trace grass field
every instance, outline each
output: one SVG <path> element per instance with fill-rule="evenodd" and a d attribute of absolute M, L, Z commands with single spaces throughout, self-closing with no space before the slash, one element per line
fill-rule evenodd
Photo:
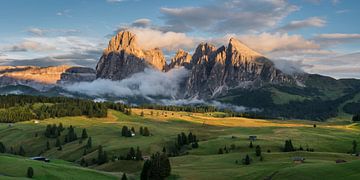
<path fill-rule="evenodd" d="M 60 159 L 48 164 L 51 168 L 46 167 L 40 162 L 34 162 L 20 157 L 8 156 L 0 156 L 0 174 L 11 177 L 16 176 L 25 176 L 27 166 L 40 167 L 35 172 L 35 177 L 39 179 L 54 176 L 54 179 L 64 177 L 57 168 L 69 168 L 78 171 L 79 179 L 84 176 L 95 177 L 95 175 L 102 179 L 118 177 L 125 171 L 131 178 L 137 179 L 141 170 L 142 162 L 121 160 L 98 166 L 91 166 L 89 171 L 73 164 L 78 164 L 82 157 L 89 161 L 97 156 L 96 147 L 101 144 L 110 155 L 125 155 L 129 148 L 139 146 L 145 156 L 160 151 L 168 144 L 175 142 L 177 135 L 181 132 L 190 132 L 195 133 L 200 141 L 198 149 L 190 150 L 188 155 L 170 158 L 172 166 L 172 175 L 169 179 L 262 179 L 266 178 L 279 179 L 312 179 L 319 177 L 326 179 L 355 179 L 360 178 L 360 159 L 347 153 L 351 151 L 353 139 L 360 142 L 360 125 L 352 124 L 347 121 L 323 122 L 266 120 L 228 117 L 224 118 L 214 117 L 216 113 L 199 113 L 177 112 L 143 109 L 132 109 L 133 114 L 129 116 L 117 111 L 109 111 L 107 118 L 68 117 L 42 120 L 37 125 L 32 121 L 17 123 L 10 127 L 6 124 L 0 124 L 0 140 L 8 148 L 12 147 L 17 150 L 21 144 L 26 152 L 26 156 L 35 156 L 41 154 L 52 159 Z M 83 148 L 85 141 L 81 144 L 77 141 L 65 144 L 61 152 L 54 147 L 55 139 L 47 139 L 43 134 L 47 124 L 61 123 L 66 127 L 73 125 L 78 135 L 81 136 L 81 131 L 84 127 L 93 140 L 93 150 L 83 157 Z M 140 126 L 148 127 L 153 136 L 146 137 L 137 135 L 131 138 L 121 137 L 121 129 L 125 124 L 138 130 Z M 313 148 L 315 152 L 298 151 L 289 153 L 282 152 L 282 148 L 286 139 L 291 139 L 295 147 Z M 255 155 L 255 148 L 249 148 L 248 135 L 255 135 L 259 138 L 254 142 L 254 147 L 259 144 L 262 148 L 263 162 Z M 234 163 L 237 159 L 240 163 L 247 153 L 252 158 L 252 162 L 249 166 Z M 236 147 L 227 154 L 217 154 L 219 148 L 228 147 L 232 145 Z M 300 156 L 306 159 L 303 164 L 294 164 L 291 159 L 296 156 Z M 46 140 L 50 140 L 51 150 L 46 150 Z M 347 160 L 347 163 L 335 164 L 337 159 Z M 24 164 L 19 168 L 8 169 L 18 164 Z M 111 172 L 113 176 L 99 172 Z M 312 124 L 318 125 L 315 129 Z M 144 116 L 139 116 L 143 112 Z"/>

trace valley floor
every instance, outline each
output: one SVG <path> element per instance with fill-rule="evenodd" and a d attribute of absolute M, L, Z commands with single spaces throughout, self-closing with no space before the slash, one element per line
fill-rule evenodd
<path fill-rule="evenodd" d="M 353 139 L 360 143 L 360 125 L 347 122 L 340 122 L 330 123 L 307 121 L 289 121 L 267 120 L 227 117 L 221 118 L 221 112 L 211 113 L 198 113 L 178 112 L 144 109 L 132 109 L 132 115 L 126 115 L 120 112 L 109 110 L 107 118 L 68 117 L 42 120 L 38 123 L 31 121 L 13 124 L 10 128 L 8 124 L 0 124 L 0 141 L 8 148 L 18 149 L 21 144 L 24 148 L 27 157 L 36 156 L 40 154 L 51 159 L 51 163 L 35 162 L 23 157 L 5 154 L 0 155 L 0 179 L 25 178 L 27 166 L 33 166 L 35 174 L 34 179 L 62 179 L 69 177 L 76 179 L 117 179 L 125 172 L 130 179 L 139 179 L 143 161 L 114 160 L 102 165 L 93 165 L 85 169 L 78 164 L 82 158 L 89 161 L 97 156 L 96 148 L 83 156 L 83 148 L 85 143 L 73 142 L 65 144 L 60 152 L 54 145 L 56 140 L 47 138 L 43 135 L 47 124 L 62 124 L 66 127 L 73 125 L 77 134 L 81 136 L 81 131 L 84 127 L 93 141 L 93 147 L 103 146 L 109 157 L 123 155 L 127 153 L 130 147 L 139 147 L 144 155 L 149 155 L 161 150 L 170 144 L 174 144 L 179 133 L 195 133 L 199 140 L 199 148 L 189 150 L 187 155 L 171 157 L 172 174 L 168 179 L 360 179 L 360 157 L 350 155 Z M 137 135 L 129 138 L 121 136 L 121 130 L 124 125 L 134 127 L 137 132 L 140 127 L 148 127 L 152 135 L 148 137 Z M 303 151 L 287 152 L 281 151 L 287 139 L 291 139 L 295 148 L 314 149 L 314 152 Z M 248 154 L 252 160 L 250 165 L 242 165 L 242 159 Z M 263 160 L 255 155 L 255 148 L 258 144 L 261 148 Z M 305 157 L 304 163 L 293 163 L 293 157 Z M 252 135 L 257 136 L 251 149 L 248 138 Z M 218 154 L 219 149 L 226 146 L 230 153 Z M 50 140 L 51 148 L 46 150 L 46 140 Z M 346 163 L 335 163 L 336 160 L 344 160 Z"/>

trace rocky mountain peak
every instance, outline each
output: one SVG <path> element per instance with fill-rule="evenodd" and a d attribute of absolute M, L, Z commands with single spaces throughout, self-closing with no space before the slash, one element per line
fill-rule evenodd
<path fill-rule="evenodd" d="M 264 57 L 263 55 L 253 50 L 235 38 L 230 38 L 228 46 L 228 48 L 232 53 L 236 52 L 240 54 L 241 54 L 241 56 L 246 58 L 250 60 L 250 59 L 254 59 L 260 57 Z"/>
<path fill-rule="evenodd" d="M 149 50 L 142 49 L 136 45 L 136 35 L 128 31 L 121 31 L 111 38 L 108 46 L 105 50 L 97 65 L 96 69 L 98 78 L 103 78 L 107 79 L 120 80 L 130 76 L 135 73 L 142 72 L 146 68 L 152 68 L 160 71 L 164 71 L 166 67 L 166 61 L 164 56 L 161 50 L 157 48 Z"/>
<path fill-rule="evenodd" d="M 136 45 L 136 35 L 128 31 L 120 31 L 114 36 L 113 36 L 109 42 L 108 46 L 104 51 L 104 53 L 109 54 L 107 53 L 113 52 L 117 52 L 123 49 L 130 48 L 137 48 Z"/>
<path fill-rule="evenodd" d="M 184 51 L 183 49 L 179 49 L 175 55 L 171 60 L 171 63 L 169 64 L 168 69 L 171 69 L 175 67 L 179 67 L 183 66 L 187 68 L 190 68 L 190 62 L 192 57 L 189 52 Z"/>

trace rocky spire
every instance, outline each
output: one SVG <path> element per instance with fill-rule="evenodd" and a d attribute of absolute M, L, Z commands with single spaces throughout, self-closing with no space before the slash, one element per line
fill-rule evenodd
<path fill-rule="evenodd" d="M 171 69 L 175 67 L 179 67 L 184 66 L 186 68 L 190 68 L 190 63 L 192 56 L 187 52 L 181 49 L 179 49 L 175 55 L 171 60 L 171 62 L 168 67 L 168 69 Z"/>
<path fill-rule="evenodd" d="M 144 50 L 137 46 L 136 38 L 135 34 L 128 31 L 121 31 L 111 38 L 108 46 L 104 51 L 103 55 L 100 59 L 97 65 L 96 69 L 98 78 L 103 78 L 116 80 L 120 80 L 130 76 L 135 73 L 142 72 L 146 68 L 152 68 L 160 71 L 164 71 L 166 66 L 166 61 L 164 56 L 160 49 Z"/>
<path fill-rule="evenodd" d="M 136 45 L 136 36 L 130 32 L 128 31 L 120 31 L 113 37 L 111 39 L 108 44 L 108 46 L 104 51 L 105 54 L 107 54 L 111 52 L 118 52 L 123 49 L 130 48 L 137 48 Z"/>

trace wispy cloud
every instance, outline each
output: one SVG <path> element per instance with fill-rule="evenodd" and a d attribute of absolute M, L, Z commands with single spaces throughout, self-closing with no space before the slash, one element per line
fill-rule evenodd
<path fill-rule="evenodd" d="M 165 28 L 172 31 L 178 31 L 182 32 L 204 30 L 210 32 L 221 32 L 228 33 L 241 32 L 260 31 L 270 27 L 274 27 L 281 20 L 289 14 L 299 9 L 298 7 L 290 4 L 286 1 L 282 0 L 257 0 L 259 1 L 247 0 L 240 1 L 234 0 L 216 0 L 212 3 L 207 5 L 195 7 L 190 7 L 174 8 L 164 7 L 160 9 L 162 15 L 161 19 L 165 20 Z"/>
<path fill-rule="evenodd" d="M 279 30 L 284 31 L 292 31 L 301 29 L 305 28 L 314 27 L 322 27 L 326 25 L 326 21 L 324 18 L 318 17 L 310 17 L 310 18 L 302 20 L 299 20 L 291 21 L 287 24 L 284 26 L 279 28 Z"/>
<path fill-rule="evenodd" d="M 341 33 L 333 33 L 329 34 L 320 34 L 315 36 L 314 39 L 316 41 L 322 44 L 330 46 L 340 44 L 349 43 L 360 42 L 360 34 L 355 33 L 351 34 Z"/>

